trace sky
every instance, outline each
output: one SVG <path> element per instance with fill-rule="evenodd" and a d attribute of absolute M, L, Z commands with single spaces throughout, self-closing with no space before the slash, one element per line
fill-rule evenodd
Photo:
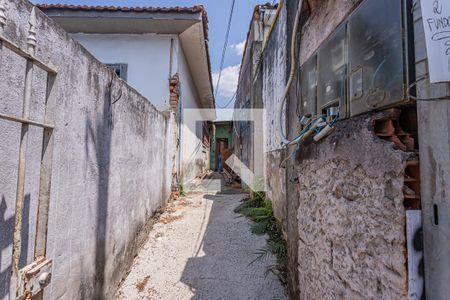
<path fill-rule="evenodd" d="M 151 6 L 149 7 L 162 6 L 166 7 L 173 6 L 192 6 L 198 4 L 203 4 L 207 10 L 209 21 L 209 43 L 213 77 L 213 83 L 215 88 L 220 66 L 222 52 L 232 0 L 128 0 L 124 1 L 104 0 L 92 0 L 88 1 L 76 0 L 34 0 L 33 3 L 48 3 L 53 4 L 58 3 L 88 5 L 139 6 Z M 219 106 L 223 106 L 227 104 L 234 94 L 236 88 L 243 49 L 250 21 L 255 5 L 268 2 L 265 0 L 236 0 L 227 50 L 218 93 L 216 101 Z M 231 116 L 218 112 L 219 119 L 226 119 Z M 231 103 L 230 108 L 234 107 Z"/>

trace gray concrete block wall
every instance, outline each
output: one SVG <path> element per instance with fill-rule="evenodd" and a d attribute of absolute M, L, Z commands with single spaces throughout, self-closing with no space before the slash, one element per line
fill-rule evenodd
<path fill-rule="evenodd" d="M 155 108 L 150 102 L 115 76 L 51 20 L 37 10 L 37 43 L 36 56 L 45 62 L 51 62 L 59 72 L 51 94 L 56 104 L 52 107 L 55 126 L 51 199 L 47 257 L 53 260 L 53 282 L 46 290 L 45 299 L 74 299 L 111 298 L 120 280 L 124 276 L 136 253 L 149 220 L 156 209 L 164 205 L 169 199 L 174 148 L 172 121 Z M 0 299 L 5 298 L 7 285 L 3 280 L 9 272 L 12 237 L 2 232 L 11 232 L 11 219 L 14 215 L 18 149 L 20 126 L 0 120 L 0 185 L 1 201 L 0 222 L 2 226 L 1 245 L 7 249 L 2 252 L 0 271 L 2 282 L 0 286 Z M 3 51 L 0 87 L 0 111 L 20 115 L 22 110 L 24 62 L 8 51 Z M 33 251 L 37 196 L 39 183 L 39 163 L 42 131 L 31 132 L 28 146 L 26 194 L 30 195 L 28 232 L 24 232 L 29 244 L 21 253 L 27 253 L 27 261 L 31 263 Z M 26 50 L 26 39 L 29 27 L 28 20 L 32 6 L 27 0 L 6 2 L 7 23 L 4 36 Z M 36 71 L 33 80 L 32 117 L 42 121 L 46 77 L 44 71 Z"/>

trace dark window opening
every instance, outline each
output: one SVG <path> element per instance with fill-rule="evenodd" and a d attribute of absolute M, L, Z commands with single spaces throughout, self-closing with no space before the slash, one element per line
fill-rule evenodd
<path fill-rule="evenodd" d="M 125 81 L 127 81 L 127 71 L 128 65 L 124 63 L 117 63 L 115 64 L 106 64 L 107 67 L 115 71 L 115 72 L 119 77 Z"/>

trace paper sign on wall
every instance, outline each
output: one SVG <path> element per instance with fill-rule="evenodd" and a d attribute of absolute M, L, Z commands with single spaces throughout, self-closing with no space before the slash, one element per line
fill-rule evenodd
<path fill-rule="evenodd" d="M 450 0 L 421 0 L 421 6 L 424 26 L 428 59 L 430 78 L 430 82 L 434 83 L 439 82 L 450 82 Z"/>

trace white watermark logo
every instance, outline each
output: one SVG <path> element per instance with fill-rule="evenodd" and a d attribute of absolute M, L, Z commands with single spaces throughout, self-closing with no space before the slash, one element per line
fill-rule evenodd
<path fill-rule="evenodd" d="M 184 186 L 187 186 L 191 180 L 187 174 L 187 170 L 192 169 L 191 165 L 198 161 L 198 156 L 205 155 L 205 153 L 198 153 L 199 147 L 193 144 L 193 139 L 197 143 L 201 143 L 202 135 L 197 131 L 204 126 L 197 125 L 206 122 L 215 122 L 217 113 L 228 115 L 233 115 L 230 138 L 238 142 L 229 141 L 229 145 L 233 144 L 232 149 L 233 153 L 225 160 L 224 164 L 230 168 L 241 180 L 248 188 L 254 191 L 265 191 L 265 166 L 266 168 L 265 133 L 265 109 L 183 109 L 182 114 L 181 146 L 182 168 L 182 181 Z M 207 183 L 211 189 L 221 191 L 221 179 L 212 179 Z M 211 135 L 211 144 L 214 142 Z"/>

